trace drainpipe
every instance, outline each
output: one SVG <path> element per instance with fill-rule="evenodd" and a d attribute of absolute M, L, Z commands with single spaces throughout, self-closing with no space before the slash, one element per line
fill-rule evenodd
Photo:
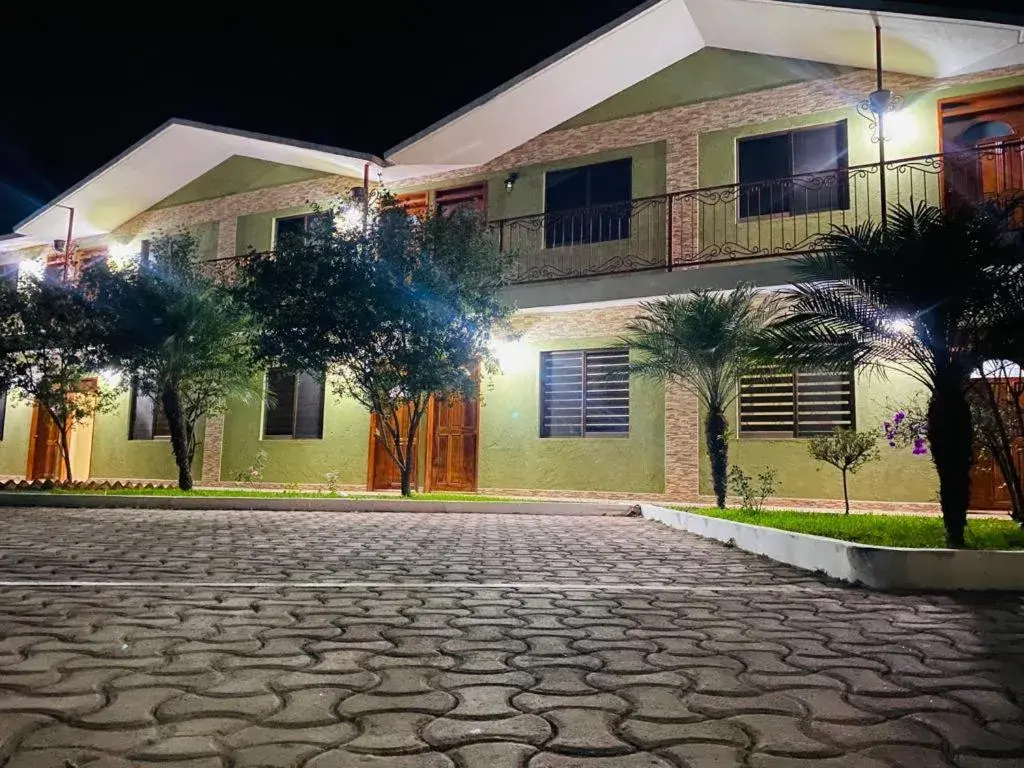
<path fill-rule="evenodd" d="M 876 115 L 877 123 L 879 155 L 879 173 L 881 205 L 880 213 L 882 225 L 885 229 L 887 222 L 887 198 L 885 168 L 886 157 L 885 152 L 885 143 L 884 110 Z M 882 48 L 880 22 L 877 13 L 872 14 L 875 24 L 876 76 L 876 90 L 880 93 L 883 89 Z"/>
<path fill-rule="evenodd" d="M 56 204 L 56 207 L 65 208 L 68 212 L 68 225 L 64 248 L 64 260 L 62 274 L 62 282 L 66 283 L 68 279 L 68 273 L 71 254 L 74 216 L 74 208 L 72 207 Z"/>
<path fill-rule="evenodd" d="M 370 162 L 364 163 L 363 182 L 363 218 L 362 225 L 364 234 L 366 233 L 368 226 L 369 204 L 369 180 Z"/>

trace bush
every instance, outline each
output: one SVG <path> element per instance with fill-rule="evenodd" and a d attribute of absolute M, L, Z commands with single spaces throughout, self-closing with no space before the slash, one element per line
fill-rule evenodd
<path fill-rule="evenodd" d="M 818 461 L 829 464 L 841 471 L 846 515 L 850 512 L 847 475 L 855 473 L 867 463 L 878 460 L 880 456 L 877 446 L 877 436 L 869 432 L 858 432 L 849 428 L 838 428 L 830 433 L 815 437 L 808 442 L 808 451 L 811 457 Z M 915 454 L 918 445 L 915 441 Z M 902 418 L 896 422 L 906 421 Z M 903 416 L 901 411 L 897 416 Z"/>
<path fill-rule="evenodd" d="M 269 460 L 269 456 L 266 451 L 261 449 L 256 452 L 252 463 L 236 475 L 236 480 L 240 482 L 244 482 L 250 485 L 255 485 L 262 482 L 264 477 L 264 470 Z"/>
<path fill-rule="evenodd" d="M 751 477 L 740 466 L 732 465 L 729 474 L 729 485 L 733 492 L 741 498 L 741 506 L 743 510 L 754 512 L 760 512 L 766 498 L 775 494 L 777 486 L 777 472 L 773 467 L 767 466 L 755 477 Z"/>

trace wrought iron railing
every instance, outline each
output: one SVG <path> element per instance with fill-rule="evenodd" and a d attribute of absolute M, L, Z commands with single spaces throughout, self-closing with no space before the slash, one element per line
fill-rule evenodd
<path fill-rule="evenodd" d="M 490 226 L 502 249 L 514 254 L 514 282 L 520 283 L 691 266 L 709 262 L 797 255 L 814 251 L 823 235 L 837 227 L 879 220 L 898 206 L 911 207 L 921 202 L 939 206 L 1024 193 L 1024 140 L 961 152 L 927 155 L 839 169 L 747 184 L 732 184 L 673 193 L 616 204 L 491 221 Z"/>

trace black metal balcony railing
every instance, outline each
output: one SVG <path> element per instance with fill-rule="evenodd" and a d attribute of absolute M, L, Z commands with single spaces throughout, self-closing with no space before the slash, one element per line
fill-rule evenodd
<path fill-rule="evenodd" d="M 546 213 L 492 221 L 490 226 L 502 249 L 515 255 L 513 282 L 519 283 L 684 267 L 710 262 L 799 255 L 815 250 L 822 236 L 833 228 L 880 220 L 883 211 L 924 203 L 941 206 L 1024 193 L 1024 140 L 962 152 L 928 155 L 852 167 L 750 184 L 734 184 L 671 193 L 617 204 L 555 213 Z"/>

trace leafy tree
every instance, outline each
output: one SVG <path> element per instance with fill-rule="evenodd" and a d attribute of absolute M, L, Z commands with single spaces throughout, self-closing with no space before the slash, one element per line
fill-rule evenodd
<path fill-rule="evenodd" d="M 18 284 L 4 282 L 0 295 L 0 389 L 12 391 L 15 397 L 35 403 L 55 425 L 65 479 L 73 480 L 69 441 L 73 429 L 96 414 L 109 409 L 116 401 L 116 390 L 93 382 L 97 373 L 109 364 L 109 358 L 102 346 L 104 319 L 95 310 L 88 294 L 75 285 L 47 280 L 40 276 L 23 278 Z"/>
<path fill-rule="evenodd" d="M 705 411 L 704 427 L 717 506 L 724 508 L 726 503 L 728 455 L 726 410 L 737 397 L 739 375 L 750 366 L 758 334 L 775 313 L 774 300 L 756 294 L 753 286 L 741 285 L 729 293 L 695 291 L 686 296 L 674 296 L 643 304 L 639 315 L 629 324 L 625 341 L 638 355 L 631 369 L 638 374 L 667 382 L 676 382 L 695 395 Z"/>
<path fill-rule="evenodd" d="M 171 446 L 178 472 L 178 487 L 186 491 L 193 487 L 192 464 L 195 454 L 197 425 L 201 418 L 223 412 L 231 399 L 250 399 L 260 391 L 252 376 L 256 369 L 254 325 L 244 307 L 230 293 L 203 272 L 195 239 L 187 233 L 158 238 L 151 244 L 150 259 L 136 269 L 114 270 L 105 265 L 90 269 L 84 283 L 111 320 L 105 343 L 109 354 L 129 376 L 140 393 L 153 397 L 164 411 L 169 425 Z"/>
<path fill-rule="evenodd" d="M 237 292 L 262 324 L 261 353 L 264 360 L 296 370 L 328 375 L 338 395 L 353 397 L 377 417 L 382 445 L 399 468 L 403 495 L 411 493 L 415 451 L 415 439 L 430 399 L 475 395 L 479 367 L 495 367 L 488 346 L 492 330 L 505 328 L 511 309 L 498 297 L 508 272 L 509 257 L 499 253 L 482 217 L 467 211 L 416 218 L 410 217 L 384 193 L 374 198 L 365 229 L 335 225 L 346 220 L 344 209 L 333 208 L 314 218 L 304 234 L 278 243 L 274 253 L 252 253 L 241 263 Z"/>
<path fill-rule="evenodd" d="M 848 516 L 850 510 L 847 474 L 854 474 L 867 463 L 878 460 L 880 456 L 877 445 L 877 435 L 867 432 L 861 432 L 848 428 L 840 427 L 827 434 L 812 438 L 808 444 L 808 452 L 813 459 L 832 465 L 840 471 L 842 476 L 845 512 Z"/>
<path fill-rule="evenodd" d="M 1020 281 L 1021 248 L 1012 236 L 1014 210 L 996 203 L 943 210 L 923 205 L 893 212 L 885 225 L 870 223 L 837 228 L 823 238 L 821 252 L 801 258 L 796 265 L 801 282 L 783 295 L 790 311 L 772 326 L 761 349 L 766 358 L 792 365 L 847 371 L 851 365 L 904 373 L 921 383 L 929 393 L 927 438 L 940 483 L 940 502 L 949 545 L 963 546 L 969 497 L 972 456 L 972 419 L 967 397 L 972 371 L 979 369 L 986 356 L 979 342 L 992 324 L 986 317 L 1001 280 Z"/>

